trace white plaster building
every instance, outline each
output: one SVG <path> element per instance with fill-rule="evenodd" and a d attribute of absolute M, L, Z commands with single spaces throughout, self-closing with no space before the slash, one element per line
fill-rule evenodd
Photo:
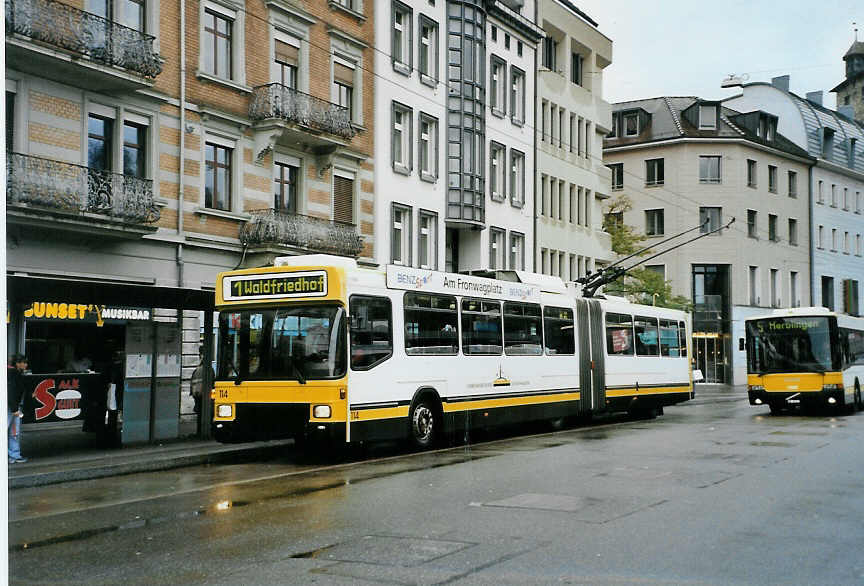
<path fill-rule="evenodd" d="M 809 298 L 809 256 L 807 178 L 813 159 L 779 132 L 776 116 L 759 111 L 741 113 L 722 107 L 720 103 L 692 97 L 667 97 L 613 104 L 613 132 L 605 141 L 604 156 L 612 171 L 611 191 L 626 193 L 634 207 L 617 218 L 649 236 L 645 246 L 704 224 L 698 231 L 709 232 L 736 218 L 732 227 L 655 258 L 644 267 L 663 274 L 675 293 L 693 300 L 693 359 L 708 382 L 742 384 L 746 383 L 746 357 L 737 342 L 743 335 L 743 319 L 777 308 L 804 305 Z M 677 244 L 698 233 L 694 231 L 670 244 Z"/>
<path fill-rule="evenodd" d="M 603 70 L 612 61 L 612 41 L 602 34 L 593 20 L 567 0 L 539 0 L 537 21 L 546 34 L 537 74 L 537 170 L 535 181 L 536 271 L 558 276 L 566 280 L 574 280 L 596 270 L 597 265 L 607 264 L 612 258 L 610 235 L 602 229 L 603 202 L 609 197 L 609 171 L 602 163 L 602 140 L 611 128 L 611 106 L 602 99 Z"/>
<path fill-rule="evenodd" d="M 375 231 L 382 236 L 376 259 L 380 264 L 393 263 L 440 270 L 461 271 L 531 267 L 533 190 L 530 178 L 534 166 L 533 105 L 535 49 L 542 33 L 533 23 L 534 0 L 451 0 L 431 3 L 426 0 L 376 0 L 376 45 L 388 48 L 376 53 L 375 106 L 376 113 L 375 150 L 382 163 L 376 170 Z"/>
<path fill-rule="evenodd" d="M 844 105 L 839 112 L 822 106 L 822 92 L 810 92 L 805 99 L 789 91 L 789 75 L 773 78 L 772 83 L 750 83 L 742 86 L 742 94 L 723 101 L 728 107 L 746 111 L 758 109 L 773 113 L 779 117 L 778 131 L 817 159 L 809 180 L 811 223 L 811 268 L 810 275 L 812 296 L 808 303 L 859 316 L 862 305 L 861 284 L 864 280 L 864 176 L 864 128 L 853 120 L 852 106 Z"/>

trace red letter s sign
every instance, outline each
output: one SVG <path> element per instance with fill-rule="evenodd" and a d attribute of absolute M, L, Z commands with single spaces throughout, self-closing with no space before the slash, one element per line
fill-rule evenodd
<path fill-rule="evenodd" d="M 56 399 L 48 390 L 53 389 L 55 385 L 54 379 L 46 379 L 39 383 L 34 390 L 34 396 L 43 406 L 35 408 L 35 420 L 38 421 L 50 415 L 54 410 L 56 403 Z"/>

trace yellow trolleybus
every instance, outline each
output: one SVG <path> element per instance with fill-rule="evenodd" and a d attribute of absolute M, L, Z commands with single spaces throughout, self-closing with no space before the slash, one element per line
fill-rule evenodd
<path fill-rule="evenodd" d="M 256 437 L 293 436 L 301 440 L 317 435 L 345 442 L 408 437 L 421 448 L 464 428 L 556 419 L 610 410 L 625 410 L 646 416 L 661 413 L 662 407 L 691 399 L 693 386 L 687 347 L 689 320 L 684 312 L 628 303 L 625 299 L 578 299 L 559 278 L 520 272 L 499 273 L 497 279 L 389 265 L 381 269 L 360 268 L 353 259 L 322 255 L 277 258 L 276 266 L 220 273 L 216 293 L 219 322 L 218 372 L 213 392 L 215 437 L 224 442 Z"/>
<path fill-rule="evenodd" d="M 749 401 L 751 405 L 768 405 L 773 414 L 789 407 L 828 406 L 862 409 L 861 387 L 864 382 L 864 319 L 834 313 L 822 307 L 807 307 L 775 310 L 767 315 L 745 320 Z"/>

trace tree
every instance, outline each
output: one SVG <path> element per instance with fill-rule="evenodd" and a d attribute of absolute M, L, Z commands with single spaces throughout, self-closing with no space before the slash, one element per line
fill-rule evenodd
<path fill-rule="evenodd" d="M 658 272 L 640 267 L 631 270 L 611 283 L 606 285 L 604 289 L 607 294 L 624 296 L 633 302 L 690 311 L 693 305 L 687 297 L 673 294 L 670 284 Z M 621 194 L 610 202 L 604 217 L 604 229 L 611 235 L 612 251 L 621 257 L 629 256 L 644 247 L 643 242 L 648 238 L 632 226 L 623 223 L 623 213 L 632 210 L 632 202 L 627 195 Z M 652 250 L 643 251 L 639 256 L 649 254 Z M 625 261 L 625 265 L 632 264 Z"/>

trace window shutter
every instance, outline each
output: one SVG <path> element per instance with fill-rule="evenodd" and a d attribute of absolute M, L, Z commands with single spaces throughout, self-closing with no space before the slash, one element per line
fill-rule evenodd
<path fill-rule="evenodd" d="M 354 77 L 354 69 L 337 62 L 334 65 L 334 80 L 346 85 L 353 87 Z"/>
<path fill-rule="evenodd" d="M 276 61 L 296 66 L 299 62 L 299 52 L 298 48 L 281 41 L 277 40 L 275 42 L 275 57 Z"/>
<path fill-rule="evenodd" d="M 335 176 L 333 180 L 333 217 L 334 221 L 343 223 L 354 224 L 353 209 L 353 180 L 345 177 Z"/>

